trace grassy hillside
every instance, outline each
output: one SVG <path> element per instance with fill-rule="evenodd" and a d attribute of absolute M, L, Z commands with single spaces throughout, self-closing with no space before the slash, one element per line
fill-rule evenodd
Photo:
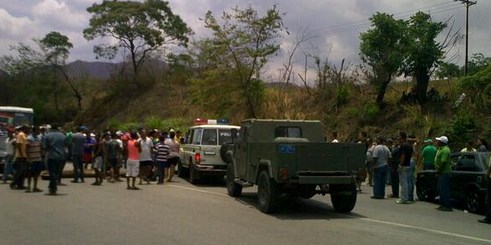
<path fill-rule="evenodd" d="M 381 110 L 375 104 L 376 91 L 368 85 L 343 84 L 345 90 L 339 90 L 339 85 L 333 85 L 321 91 L 312 88 L 308 89 L 300 86 L 266 86 L 264 99 L 258 117 L 263 118 L 288 119 L 318 119 L 324 123 L 327 137 L 335 130 L 342 141 L 354 141 L 359 131 L 366 131 L 372 137 L 380 136 L 395 137 L 402 130 L 419 138 L 434 137 L 444 134 L 449 135 L 453 145 L 457 148 L 464 144 L 466 140 L 473 139 L 479 136 L 490 137 L 489 114 L 478 110 L 466 99 L 458 108 L 454 108 L 455 102 L 461 93 L 458 88 L 457 81 L 430 81 L 429 89 L 434 87 L 441 96 L 445 95 L 447 99 L 442 101 L 429 102 L 423 106 L 413 103 L 405 103 L 400 101 L 403 92 L 409 92 L 414 84 L 406 82 L 396 82 L 391 84 L 387 91 L 385 100 L 388 104 Z M 109 93 L 100 91 L 86 111 L 77 118 L 75 124 L 88 124 L 97 128 L 105 128 L 110 127 L 126 129 L 142 126 L 167 129 L 171 127 L 185 131 L 195 117 L 214 118 L 218 117 L 209 106 L 201 106 L 193 101 L 190 90 L 190 83 L 184 79 L 170 79 L 165 82 L 157 82 L 154 86 L 144 90 L 128 89 L 113 90 Z M 245 110 L 234 108 L 228 117 L 235 124 L 246 118 Z M 215 96 L 227 96 L 226 93 Z"/>

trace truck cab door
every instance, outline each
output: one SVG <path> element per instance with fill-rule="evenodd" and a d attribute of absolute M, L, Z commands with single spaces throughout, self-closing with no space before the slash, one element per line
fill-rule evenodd
<path fill-rule="evenodd" d="M 247 157 L 247 146 L 248 148 L 247 139 L 247 127 L 241 127 L 239 135 L 236 142 L 235 143 L 235 153 L 236 175 L 237 177 L 244 179 L 246 175 L 246 168 L 248 160 Z"/>

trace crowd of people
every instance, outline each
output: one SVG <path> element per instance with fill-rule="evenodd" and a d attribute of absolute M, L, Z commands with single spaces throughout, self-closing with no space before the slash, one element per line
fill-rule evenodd
<path fill-rule="evenodd" d="M 168 131 L 155 129 L 148 131 L 143 128 L 129 132 L 125 132 L 109 129 L 99 133 L 90 130 L 85 126 L 80 126 L 73 132 L 65 132 L 57 125 L 50 126 L 32 127 L 26 125 L 17 127 L 13 130 L 8 130 L 8 136 L 6 140 L 7 155 L 5 161 L 4 173 L 2 177 L 3 183 L 7 184 L 11 176 L 10 188 L 14 190 L 25 190 L 25 192 L 44 192 L 38 186 L 38 180 L 42 171 L 47 169 L 49 176 L 48 195 L 57 195 L 58 186 L 63 185 L 61 176 L 67 161 L 71 161 L 73 165 L 73 178 L 72 183 L 85 183 L 85 171 L 91 166 L 96 180 L 91 184 L 98 187 L 105 181 L 112 183 L 123 182 L 120 178 L 120 168 L 126 168 L 126 181 L 128 190 L 139 190 L 140 188 L 136 186 L 137 178 L 140 185 L 144 183 L 150 184 L 151 181 L 155 181 L 159 184 L 172 181 L 175 168 L 179 161 L 179 153 L 181 137 L 181 133 L 172 129 Z"/>
<path fill-rule="evenodd" d="M 414 202 L 415 183 L 416 171 L 431 169 L 436 171 L 438 178 L 438 184 L 440 205 L 436 210 L 445 211 L 453 211 L 450 194 L 450 190 L 449 175 L 451 171 L 451 164 L 450 159 L 451 151 L 448 145 L 449 141 L 448 137 L 444 136 L 426 139 L 421 142 L 417 137 L 409 136 L 404 132 L 400 132 L 396 139 L 380 137 L 373 140 L 368 137 L 366 132 L 360 132 L 357 142 L 366 144 L 366 165 L 362 172 L 367 173 L 358 181 L 361 182 L 366 180 L 366 175 L 368 175 L 367 184 L 373 188 L 373 194 L 372 199 L 386 199 L 385 188 L 386 184 L 391 184 L 391 193 L 386 196 L 389 198 L 397 198 L 396 204 L 410 204 Z M 463 152 L 487 152 L 489 148 L 487 141 L 483 138 L 478 138 L 476 143 L 469 141 L 466 146 L 459 151 Z M 491 223 L 491 180 L 491 167 L 487 171 L 488 181 L 488 209 L 486 217 L 479 221 L 485 223 Z M 361 185 L 358 183 L 358 191 L 361 191 Z M 476 145 L 477 149 L 473 147 Z"/>
<path fill-rule="evenodd" d="M 78 127 L 74 133 L 64 131 L 57 124 L 51 127 L 45 126 L 40 127 L 20 126 L 7 132 L 6 145 L 7 153 L 2 180 L 6 185 L 11 175 L 10 188 L 14 190 L 25 190 L 25 192 L 43 192 L 38 185 L 38 180 L 42 171 L 47 169 L 49 176 L 48 195 L 57 195 L 57 186 L 63 185 L 61 176 L 67 161 L 71 160 L 73 164 L 73 183 L 85 183 L 84 172 L 92 164 L 95 180 L 91 185 L 100 186 L 105 181 L 112 183 L 123 182 L 120 178 L 120 168 L 126 168 L 126 186 L 128 190 L 141 190 L 136 186 L 137 178 L 140 184 L 156 181 L 158 185 L 172 181 L 175 168 L 179 161 L 179 152 L 182 132 L 172 130 L 147 130 L 142 128 L 128 133 L 110 129 L 97 133 L 84 126 Z M 416 171 L 427 169 L 433 169 L 438 173 L 440 205 L 437 209 L 441 211 L 452 211 L 449 186 L 449 174 L 451 170 L 449 139 L 445 136 L 426 139 L 422 142 L 415 137 L 410 136 L 401 131 L 396 139 L 377 137 L 374 141 L 364 132 L 360 132 L 357 142 L 366 145 L 366 166 L 356 188 L 361 192 L 361 183 L 368 176 L 367 182 L 373 189 L 373 199 L 386 199 L 385 186 L 390 182 L 391 192 L 387 198 L 397 198 L 396 204 L 409 204 L 414 202 Z M 476 148 L 471 140 L 460 152 L 488 152 L 489 146 L 484 138 L 478 138 Z M 491 223 L 491 208 L 488 208 L 487 216 L 480 222 Z M 488 171 L 488 194 L 491 190 L 491 167 Z M 337 133 L 333 131 L 331 143 L 339 143 Z M 486 198 L 491 199 L 491 194 Z"/>

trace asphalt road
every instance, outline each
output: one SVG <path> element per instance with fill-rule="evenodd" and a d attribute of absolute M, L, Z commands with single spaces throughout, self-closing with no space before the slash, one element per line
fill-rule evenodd
<path fill-rule="evenodd" d="M 394 199 L 376 200 L 370 199 L 369 187 L 364 186 L 364 193 L 359 195 L 357 205 L 351 214 L 339 214 L 332 209 L 329 196 L 316 196 L 309 200 L 283 198 L 284 203 L 276 214 L 269 215 L 259 212 L 256 208 L 255 187 L 244 189 L 243 195 L 239 198 L 228 197 L 224 186 L 219 182 L 206 182 L 196 186 L 178 178 L 173 182 L 162 185 L 141 185 L 142 190 L 138 191 L 126 190 L 125 182 L 112 184 L 106 182 L 101 186 L 91 186 L 92 178 L 88 178 L 86 183 L 73 184 L 67 179 L 63 179 L 68 186 L 59 187 L 60 196 L 48 196 L 43 193 L 27 193 L 17 190 L 10 190 L 8 185 L 0 185 L 1 204 L 0 215 L 0 244 L 201 244 L 282 244 L 446 244 L 491 244 L 491 225 L 481 224 L 476 221 L 483 216 L 468 213 L 458 209 L 453 212 L 443 212 L 435 210 L 436 204 L 421 202 L 405 205 L 397 205 Z M 42 181 L 40 185 L 41 189 L 47 189 L 47 181 Z"/>

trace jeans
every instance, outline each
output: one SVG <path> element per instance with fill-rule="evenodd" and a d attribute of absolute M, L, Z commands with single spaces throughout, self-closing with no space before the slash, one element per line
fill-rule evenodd
<path fill-rule="evenodd" d="M 390 167 L 390 171 L 391 185 L 392 193 L 393 197 L 399 197 L 399 180 L 398 165 L 393 165 Z"/>
<path fill-rule="evenodd" d="M 6 182 L 8 178 L 9 175 L 14 175 L 14 170 L 12 160 L 13 162 L 13 156 L 11 155 L 6 155 L 5 159 L 5 163 L 3 175 L 2 177 L 4 182 Z"/>
<path fill-rule="evenodd" d="M 164 175 L 165 167 L 167 163 L 168 162 L 161 161 L 157 161 L 157 165 L 158 169 L 157 172 L 158 182 L 161 183 L 164 181 Z"/>
<path fill-rule="evenodd" d="M 401 166 L 400 168 L 399 166 L 399 174 L 400 188 L 401 186 L 400 193 L 400 199 L 403 201 L 408 201 L 409 199 L 408 177 L 410 167 L 405 166 Z"/>
<path fill-rule="evenodd" d="M 83 159 L 83 155 L 72 155 L 73 169 L 74 181 L 78 181 L 80 179 L 81 182 L 84 182 L 84 174 Z"/>
<path fill-rule="evenodd" d="M 414 201 L 414 192 L 415 186 L 414 182 L 415 178 L 415 163 L 412 159 L 411 162 L 410 166 L 408 170 L 408 176 L 407 174 L 408 181 L 407 179 L 408 187 L 408 200 L 410 201 Z"/>
<path fill-rule="evenodd" d="M 446 208 L 452 208 L 451 203 L 449 185 L 449 173 L 441 173 L 439 176 L 439 185 L 440 199 L 440 205 Z"/>
<path fill-rule="evenodd" d="M 48 169 L 49 175 L 49 185 L 48 187 L 50 192 L 56 192 L 57 190 L 57 184 L 61 174 L 60 170 L 62 169 L 62 166 L 65 161 L 65 160 L 52 159 L 48 159 L 47 162 Z"/>
<path fill-rule="evenodd" d="M 375 197 L 384 198 L 385 196 L 385 187 L 386 183 L 388 166 L 386 165 L 380 167 L 374 168 L 374 179 L 373 196 Z"/>
<path fill-rule="evenodd" d="M 13 182 L 12 180 L 11 186 L 23 187 L 24 186 L 24 182 L 26 177 L 28 164 L 27 159 L 23 158 L 24 159 L 16 159 L 14 163 L 15 171 L 15 173 L 13 177 Z"/>

